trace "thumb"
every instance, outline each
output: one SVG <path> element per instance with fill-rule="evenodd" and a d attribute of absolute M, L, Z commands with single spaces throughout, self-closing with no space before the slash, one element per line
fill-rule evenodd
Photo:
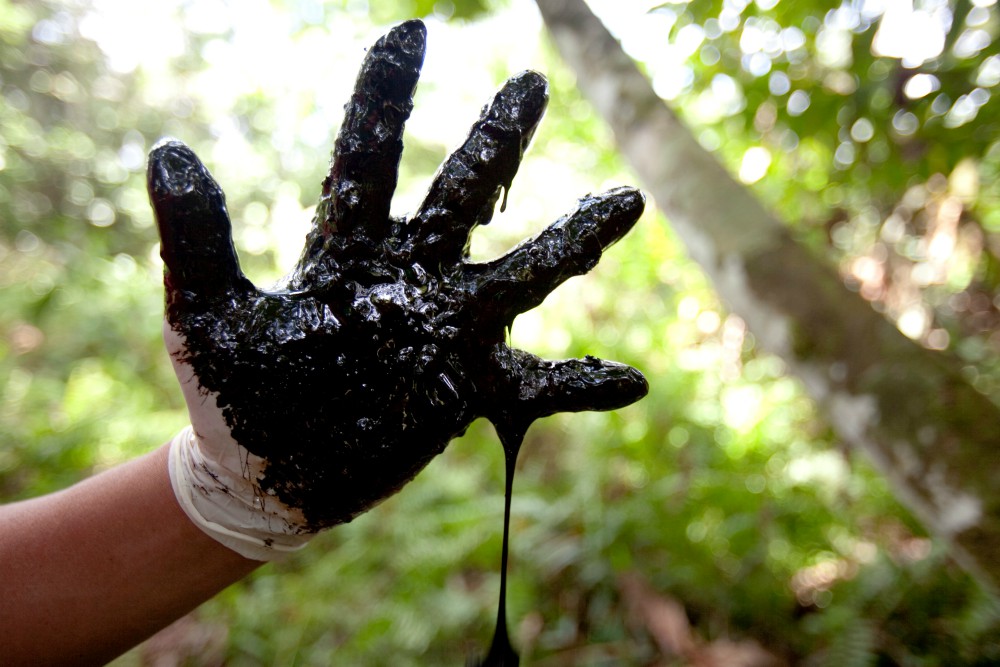
<path fill-rule="evenodd" d="M 618 409 L 638 401 L 648 393 L 650 387 L 643 375 L 636 369 L 626 365 L 589 356 L 583 359 L 545 360 L 520 349 L 496 346 L 491 359 L 499 370 L 498 376 L 508 378 L 505 391 L 516 397 L 516 417 L 525 423 L 560 412 L 603 411 Z"/>
<path fill-rule="evenodd" d="M 161 256 L 166 266 L 165 284 L 168 291 L 192 292 L 195 297 L 211 297 L 227 291 L 246 280 L 241 271 L 232 239 L 231 226 L 223 191 L 191 149 L 181 142 L 173 139 L 164 139 L 157 143 L 150 152 L 147 170 L 147 188 L 161 238 Z"/>

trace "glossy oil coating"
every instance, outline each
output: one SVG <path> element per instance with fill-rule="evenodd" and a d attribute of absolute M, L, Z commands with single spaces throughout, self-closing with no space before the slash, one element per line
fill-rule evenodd
<path fill-rule="evenodd" d="M 505 605 L 510 499 L 516 457 L 526 429 L 536 419 L 556 412 L 613 409 L 630 404 L 648 393 L 647 382 L 635 368 L 594 358 L 548 361 L 504 344 L 504 333 L 518 314 L 536 306 L 565 279 L 592 270 L 605 248 L 623 236 L 641 215 L 645 199 L 628 187 L 581 199 L 576 209 L 496 261 L 478 264 L 468 261 L 469 236 L 476 226 L 490 222 L 499 199 L 506 194 L 547 103 L 547 85 L 542 75 L 527 71 L 510 79 L 483 111 L 464 143 L 443 163 L 418 211 L 408 220 L 388 215 L 402 149 L 403 126 L 409 115 L 425 47 L 425 28 L 419 21 L 409 21 L 380 38 L 366 56 L 345 115 L 315 217 L 300 260 L 281 290 L 259 290 L 241 273 L 223 192 L 193 152 L 181 142 L 166 139 L 151 150 L 147 183 L 161 237 L 168 325 L 185 341 L 178 360 L 191 366 L 204 393 L 213 393 L 235 441 L 267 462 L 257 482 L 261 492 L 303 512 L 309 532 L 350 520 L 403 486 L 478 416 L 493 421 L 505 450 L 507 477 L 501 592 L 495 636 L 482 665 L 518 665 L 507 631 Z"/>
<path fill-rule="evenodd" d="M 499 437 L 505 453 L 505 484 L 504 515 L 501 562 L 501 579 L 497 609 L 497 619 L 489 650 L 483 660 L 471 661 L 468 667 L 517 667 L 520 663 L 520 657 L 511 643 L 508 628 L 506 608 L 506 596 L 510 531 L 510 519 L 513 484 L 516 467 L 516 462 L 528 424 L 515 421 L 505 421 L 495 425 Z"/>
<path fill-rule="evenodd" d="M 475 225 L 488 223 L 500 195 L 509 185 L 547 102 L 547 84 L 542 76 L 531 71 L 512 77 L 485 109 L 463 145 L 443 164 L 418 212 L 409 220 L 388 217 L 402 146 L 401 136 L 424 54 L 425 27 L 417 20 L 395 28 L 373 46 L 364 60 L 336 146 L 315 219 L 302 256 L 283 290 L 261 291 L 242 275 L 233 245 L 223 192 L 189 147 L 170 139 L 151 150 L 147 184 L 161 235 L 169 324 L 187 342 L 183 360 L 192 366 L 204 391 L 213 392 L 236 441 L 268 462 L 259 483 L 265 493 L 303 511 L 311 531 L 349 520 L 403 486 L 478 416 L 497 423 L 524 422 L 559 411 L 607 410 L 633 403 L 647 392 L 646 380 L 634 368 L 596 359 L 545 361 L 504 344 L 504 332 L 518 313 L 533 307 L 566 278 L 591 270 L 606 247 L 622 236 L 639 217 L 645 200 L 637 190 L 626 188 L 584 198 L 573 212 L 498 260 L 483 265 L 467 261 L 468 237 Z"/>

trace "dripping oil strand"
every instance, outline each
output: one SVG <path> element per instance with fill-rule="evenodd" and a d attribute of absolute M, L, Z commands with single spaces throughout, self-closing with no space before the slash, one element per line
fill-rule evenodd
<path fill-rule="evenodd" d="M 506 610 L 506 597 L 508 566 L 510 517 L 513 483 L 517 458 L 527 427 L 510 422 L 497 420 L 494 425 L 504 450 L 505 464 L 505 495 L 503 536 L 501 558 L 501 578 L 496 623 L 494 634 L 488 654 L 482 661 L 478 663 L 478 667 L 518 667 L 520 659 L 510 640 Z"/>
<path fill-rule="evenodd" d="M 504 448 L 505 460 L 505 482 L 504 515 L 501 561 L 501 577 L 496 626 L 486 665 L 518 665 L 519 657 L 511 645 L 507 623 L 506 598 L 509 555 L 509 537 L 513 482 L 516 466 L 517 454 L 521 444 L 520 437 L 514 444 L 501 436 Z"/>

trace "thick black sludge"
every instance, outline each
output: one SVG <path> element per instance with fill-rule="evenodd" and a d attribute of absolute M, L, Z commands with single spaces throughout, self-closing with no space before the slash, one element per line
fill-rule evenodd
<path fill-rule="evenodd" d="M 468 262 L 469 235 L 476 226 L 489 223 L 501 194 L 505 195 L 547 102 L 547 84 L 541 75 L 527 71 L 510 79 L 485 109 L 466 140 L 442 165 L 417 213 L 406 219 L 388 215 L 402 149 L 402 134 L 424 55 L 425 29 L 419 21 L 409 21 L 382 37 L 366 55 L 339 135 L 314 222 L 301 257 L 284 287 L 267 291 L 255 287 L 240 271 L 223 192 L 193 152 L 179 141 L 164 141 L 152 149 L 147 183 L 162 238 L 168 323 L 186 342 L 184 361 L 192 366 L 204 391 L 213 392 L 236 441 L 268 462 L 258 482 L 264 492 L 303 512 L 311 531 L 348 521 L 399 489 L 477 417 L 488 417 L 511 442 L 536 418 L 563 411 L 608 410 L 628 405 L 647 393 L 646 379 L 634 368 L 594 358 L 548 361 L 505 345 L 504 333 L 518 314 L 536 306 L 561 282 L 594 268 L 604 249 L 625 234 L 643 211 L 644 199 L 636 189 L 622 188 L 582 199 L 575 210 L 499 259 L 486 263 Z"/>
<path fill-rule="evenodd" d="M 501 582 L 498 600 L 497 617 L 494 633 L 488 653 L 481 661 L 470 663 L 475 667 L 517 667 L 520 661 L 519 656 L 511 644 L 507 622 L 506 601 L 506 587 L 508 568 L 510 515 L 513 485 L 516 463 L 528 424 L 507 420 L 493 423 L 504 450 L 505 466 L 505 482 L 504 515 L 501 564 Z"/>

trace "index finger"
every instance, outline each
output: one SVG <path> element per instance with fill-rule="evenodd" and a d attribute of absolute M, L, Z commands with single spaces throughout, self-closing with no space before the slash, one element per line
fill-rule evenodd
<path fill-rule="evenodd" d="M 585 274 L 597 264 L 604 250 L 626 234 L 643 213 L 645 199 L 641 192 L 633 188 L 621 187 L 600 195 L 582 198 L 575 210 L 552 224 L 535 237 L 521 244 L 505 255 L 488 263 L 466 265 L 466 278 L 471 281 L 479 299 L 497 304 L 497 312 L 502 321 L 509 323 L 515 316 L 539 305 L 551 291 L 570 277 Z"/>

